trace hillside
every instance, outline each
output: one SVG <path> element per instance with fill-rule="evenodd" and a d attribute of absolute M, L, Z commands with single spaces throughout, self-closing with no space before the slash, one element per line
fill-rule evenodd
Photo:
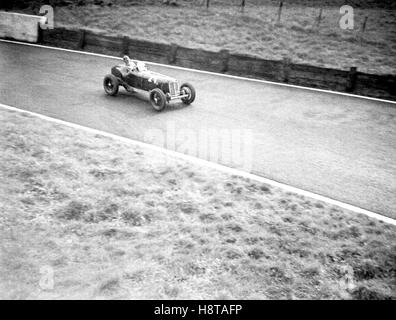
<path fill-rule="evenodd" d="M 396 299 L 395 275 L 396 227 L 333 206 L 257 182 L 196 165 L 124 142 L 45 121 L 26 114 L 0 110 L 0 205 L 0 299 L 295 299 Z"/>
<path fill-rule="evenodd" d="M 76 5 L 60 6 L 55 8 L 55 26 L 64 26 L 70 28 L 88 28 L 110 35 L 127 35 L 134 38 L 165 43 L 176 43 L 185 47 L 198 48 L 216 51 L 227 49 L 234 53 L 248 54 L 267 59 L 278 60 L 289 57 L 293 62 L 346 70 L 353 66 L 357 67 L 359 71 L 377 74 L 396 74 L 396 11 L 389 9 L 390 3 L 396 3 L 387 1 L 379 2 L 374 7 L 374 2 L 355 1 L 360 4 L 354 9 L 354 30 L 342 30 L 339 25 L 340 15 L 339 6 L 323 6 L 318 3 L 332 4 L 336 1 L 315 2 L 311 1 L 285 1 L 282 12 L 280 22 L 278 22 L 278 1 L 267 1 L 260 6 L 247 5 L 243 13 L 238 6 L 227 5 L 218 0 L 210 2 L 214 5 L 208 9 L 193 2 L 181 1 L 178 7 L 153 4 L 149 1 L 133 2 L 128 5 L 121 1 L 114 2 L 99 2 L 104 5 Z M 39 5 L 19 10 L 23 12 L 37 13 Z M 323 8 L 321 19 L 318 23 L 319 9 Z M 362 30 L 366 16 L 365 31 Z"/>

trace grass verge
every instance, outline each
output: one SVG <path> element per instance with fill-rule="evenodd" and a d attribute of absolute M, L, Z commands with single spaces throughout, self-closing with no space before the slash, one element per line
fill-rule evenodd
<path fill-rule="evenodd" d="M 187 299 L 396 299 L 396 227 L 270 186 L 195 165 L 105 137 L 91 134 L 49 122 L 24 114 L 1 110 L 0 143 L 0 298 L 19 299 L 102 299 Z"/>
<path fill-rule="evenodd" d="M 147 0 L 141 4 L 134 2 L 130 3 L 119 1 L 110 6 L 103 6 L 88 4 L 81 6 L 74 5 L 55 8 L 55 26 L 74 28 L 86 28 L 109 35 L 127 35 L 133 38 L 165 43 L 175 43 L 187 47 L 218 51 L 226 48 L 233 53 L 248 54 L 266 59 L 279 60 L 287 56 L 294 62 L 346 70 L 354 66 L 360 71 L 377 74 L 396 74 L 396 11 L 385 7 L 363 7 L 358 3 L 351 3 L 354 8 L 354 25 L 352 30 L 341 29 L 339 23 L 341 17 L 340 10 L 343 1 L 331 1 L 316 3 L 312 1 L 285 1 L 280 22 L 277 21 L 279 1 L 248 2 L 243 13 L 238 6 L 219 1 L 215 1 L 209 9 L 183 0 L 178 7 L 164 6 Z M 23 10 L 26 12 L 38 12 L 39 6 Z M 319 9 L 323 9 L 322 18 L 318 24 Z M 362 27 L 366 16 L 368 18 L 364 33 Z"/>

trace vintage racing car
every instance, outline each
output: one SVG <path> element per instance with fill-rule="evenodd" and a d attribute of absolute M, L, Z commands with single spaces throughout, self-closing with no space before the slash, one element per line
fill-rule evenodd
<path fill-rule="evenodd" d="M 143 62 L 133 61 L 133 62 L 137 67 L 133 69 L 123 65 L 118 65 L 111 68 L 111 74 L 105 75 L 103 82 L 104 89 L 107 94 L 113 96 L 117 94 L 121 84 L 128 92 L 135 92 L 136 89 L 148 91 L 151 104 L 155 110 L 159 111 L 163 110 L 168 103 L 173 100 L 180 99 L 184 104 L 189 105 L 195 100 L 195 90 L 191 84 L 187 83 L 180 85 L 176 79 L 154 72 L 148 70 Z"/>

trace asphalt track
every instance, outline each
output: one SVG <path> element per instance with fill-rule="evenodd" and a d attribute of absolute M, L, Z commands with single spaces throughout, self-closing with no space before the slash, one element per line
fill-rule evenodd
<path fill-rule="evenodd" d="M 128 94 L 123 91 L 116 97 L 105 96 L 101 81 L 112 65 L 119 63 L 114 59 L 15 44 L 0 42 L 0 102 L 12 106 L 141 141 L 147 141 L 147 132 L 157 128 L 168 133 L 170 128 L 179 134 L 185 128 L 198 135 L 203 132 L 222 132 L 228 137 L 239 130 L 252 133 L 252 143 L 251 172 L 290 185 L 395 218 L 396 210 L 396 104 L 276 85 L 236 79 L 161 66 L 151 66 L 150 69 L 190 82 L 197 88 L 197 99 L 190 107 L 176 104 L 159 113 L 155 112 L 146 100 L 147 94 Z M 176 151 L 187 151 L 188 147 L 183 142 L 182 136 L 178 136 L 176 143 Z M 227 165 L 234 166 L 227 156 L 220 156 L 216 161 Z M 222 148 L 224 154 L 232 152 L 226 148 Z M 205 158 L 201 153 L 197 151 L 195 155 Z"/>

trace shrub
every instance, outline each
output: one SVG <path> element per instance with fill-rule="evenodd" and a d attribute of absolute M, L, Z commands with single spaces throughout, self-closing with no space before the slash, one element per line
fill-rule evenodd
<path fill-rule="evenodd" d="M 360 285 L 360 286 L 353 290 L 352 295 L 353 299 L 360 300 L 388 300 L 395 299 L 396 297 L 396 296 L 393 296 L 393 297 L 389 294 L 380 292 L 380 291 L 373 288 L 369 288 L 363 285 Z"/>
<path fill-rule="evenodd" d="M 63 219 L 70 220 L 79 220 L 82 218 L 86 211 L 90 210 L 90 205 L 80 201 L 76 200 L 71 200 L 67 205 L 57 212 L 56 211 L 56 216 Z"/>

